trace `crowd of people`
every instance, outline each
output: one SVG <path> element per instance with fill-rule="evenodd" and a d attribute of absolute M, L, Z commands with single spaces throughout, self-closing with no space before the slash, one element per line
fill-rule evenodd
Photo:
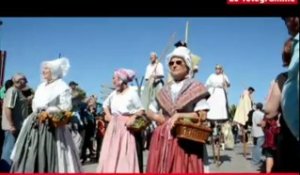
<path fill-rule="evenodd" d="M 73 80 L 68 84 L 63 80 L 70 68 L 70 61 L 66 58 L 62 58 L 41 62 L 43 80 L 35 91 L 27 85 L 28 81 L 25 75 L 17 73 L 11 79 L 6 81 L 0 92 L 2 106 L 1 115 L 1 151 L 0 172 L 30 172 L 69 172 L 83 172 L 82 165 L 88 161 L 97 162 L 98 166 L 95 172 L 104 173 L 182 173 L 209 173 L 208 146 L 212 145 L 214 162 L 220 167 L 220 151 L 226 149 L 233 149 L 239 141 L 243 143 L 243 154 L 246 158 L 250 153 L 254 167 L 265 165 L 265 172 L 299 172 L 298 163 L 300 159 L 299 140 L 299 87 L 299 17 L 288 17 L 283 19 L 291 36 L 284 44 L 282 55 L 283 66 L 287 67 L 287 71 L 278 75 L 271 85 L 267 100 L 264 104 L 253 100 L 254 88 L 250 86 L 242 93 L 234 115 L 229 113 L 229 106 L 227 93 L 231 85 L 229 78 L 225 73 L 223 66 L 218 63 L 215 67 L 215 72 L 209 76 L 205 84 L 198 81 L 194 78 L 198 71 L 197 58 L 183 41 L 176 43 L 173 51 L 166 56 L 169 70 L 168 81 L 164 81 L 165 75 L 163 67 L 155 52 L 150 53 L 150 62 L 146 69 L 145 76 L 146 83 L 141 94 L 129 84 L 135 79 L 135 71 L 130 69 L 122 68 L 116 70 L 113 74 L 113 81 L 114 89 L 104 101 L 102 105 L 98 103 L 95 95 L 87 96 L 86 92 Z M 192 123 L 197 123 L 211 129 L 210 138 L 204 143 L 178 138 L 174 132 L 178 122 L 183 120 Z M 149 122 L 148 126 L 140 130 L 134 130 L 132 126 L 142 119 Z M 149 152 L 148 159 L 144 160 L 143 152 L 147 148 Z M 253 143 L 252 152 L 248 151 L 249 143 Z M 148 161 L 145 170 L 144 161 Z"/>

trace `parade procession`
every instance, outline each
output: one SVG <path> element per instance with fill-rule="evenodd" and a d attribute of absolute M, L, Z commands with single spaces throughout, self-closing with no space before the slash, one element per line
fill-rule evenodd
<path fill-rule="evenodd" d="M 1 104 L 0 155 L 0 173 L 179 173 L 203 173 L 226 172 L 267 173 L 299 173 L 300 152 L 299 133 L 299 17 L 276 17 L 268 19 L 252 18 L 234 19 L 194 18 L 189 20 L 179 19 L 115 19 L 111 18 L 95 19 L 44 19 L 36 19 L 0 18 L 0 100 Z M 252 29 L 243 31 L 247 27 Z"/>

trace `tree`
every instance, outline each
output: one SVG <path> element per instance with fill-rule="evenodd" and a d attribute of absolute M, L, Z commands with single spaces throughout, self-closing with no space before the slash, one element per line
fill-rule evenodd
<path fill-rule="evenodd" d="M 235 106 L 234 104 L 230 106 L 229 111 L 229 119 L 233 120 L 235 114 L 236 108 L 236 104 Z"/>

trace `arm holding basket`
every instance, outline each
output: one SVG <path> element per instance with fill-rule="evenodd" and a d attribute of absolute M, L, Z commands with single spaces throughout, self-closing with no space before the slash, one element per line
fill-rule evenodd
<path fill-rule="evenodd" d="M 145 112 L 144 110 L 139 110 L 139 111 L 132 115 L 130 117 L 126 123 L 126 126 L 131 126 L 135 121 L 138 116 L 142 116 L 146 113 Z"/>
<path fill-rule="evenodd" d="M 157 101 L 155 100 L 151 102 L 149 106 L 149 108 L 146 112 L 146 116 L 151 120 L 155 121 L 156 123 L 160 125 L 164 123 L 165 121 L 165 120 L 164 116 L 160 113 L 159 114 L 160 107 L 158 105 Z"/>
<path fill-rule="evenodd" d="M 154 121 L 160 125 L 164 123 L 165 121 L 165 119 L 162 114 L 157 113 L 153 112 L 150 108 L 146 113 L 146 115 L 149 119 Z"/>

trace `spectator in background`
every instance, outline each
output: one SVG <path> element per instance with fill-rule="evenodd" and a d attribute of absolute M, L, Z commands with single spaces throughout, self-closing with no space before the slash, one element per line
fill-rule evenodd
<path fill-rule="evenodd" d="M 284 85 L 282 92 L 281 104 L 282 106 L 284 120 L 286 123 L 290 131 L 295 139 L 295 144 L 297 143 L 299 148 L 299 17 L 288 17 L 284 18 L 285 23 L 288 29 L 289 34 L 293 37 L 293 48 L 291 61 L 288 68 L 288 77 Z"/>
<path fill-rule="evenodd" d="M 31 114 L 33 112 L 32 109 L 32 102 L 34 95 L 34 91 L 31 87 L 27 86 L 26 87 L 22 89 L 22 94 L 27 98 L 28 102 L 28 114 Z"/>
<path fill-rule="evenodd" d="M 6 80 L 4 85 L 2 88 L 1 86 L 0 95 L 1 100 L 3 100 L 6 92 L 9 88 L 13 86 L 13 80 L 11 79 L 7 80 Z"/>
<path fill-rule="evenodd" d="M 82 116 L 80 116 L 80 111 L 85 109 L 85 105 L 84 105 L 83 101 L 86 97 L 86 92 L 79 87 L 78 88 L 78 83 L 71 81 L 69 84 L 70 89 L 71 87 L 72 101 L 72 111 L 74 112 L 74 116 L 70 124 L 71 125 L 71 129 L 72 137 L 77 148 L 81 157 L 81 153 L 83 145 L 85 133 L 84 126 L 84 124 L 82 120 Z"/>
<path fill-rule="evenodd" d="M 288 67 L 288 77 L 282 89 L 281 104 L 283 116 L 283 124 L 281 124 L 282 131 L 283 137 L 282 146 L 290 152 L 286 155 L 282 155 L 281 160 L 285 161 L 284 164 L 285 165 L 282 170 L 284 172 L 298 172 L 299 174 L 300 169 L 298 163 L 300 160 L 300 153 L 299 130 L 299 17 L 286 17 L 283 18 L 288 30 L 290 35 L 293 39 L 292 54 L 291 61 Z M 286 156 L 291 154 L 291 157 Z"/>
<path fill-rule="evenodd" d="M 271 85 L 269 93 L 265 107 L 266 116 L 266 120 L 270 120 L 273 124 L 279 127 L 280 125 L 280 131 L 278 136 L 270 139 L 266 138 L 269 142 L 264 144 L 266 148 L 272 149 L 265 152 L 267 157 L 266 168 L 267 172 L 299 172 L 298 162 L 300 162 L 299 149 L 299 141 L 298 143 L 288 127 L 284 119 L 284 114 L 282 113 L 281 100 L 283 86 L 286 81 L 288 77 L 288 72 L 283 72 L 278 75 L 275 80 Z M 289 38 L 284 45 L 282 56 L 283 66 L 288 67 L 291 61 L 293 50 L 293 38 Z M 279 124 L 277 121 L 279 116 Z M 271 137 L 276 134 L 275 132 Z M 276 139 L 275 141 L 272 139 Z"/>
<path fill-rule="evenodd" d="M 89 151 L 89 157 L 91 158 L 94 156 L 95 152 L 95 151 L 93 148 L 93 138 L 95 134 L 95 127 L 96 129 L 95 122 L 96 112 L 96 99 L 94 96 L 90 96 L 92 97 L 89 97 L 86 103 L 86 107 L 82 110 L 80 111 L 80 115 L 83 121 L 84 126 L 85 134 L 83 138 L 83 145 L 81 153 L 82 164 L 83 163 L 87 160 L 88 156 L 86 154 L 87 148 Z"/>
<path fill-rule="evenodd" d="M 96 129 L 96 141 L 97 145 L 96 152 L 96 160 L 98 161 L 100 155 L 100 151 L 102 146 L 102 143 L 104 136 L 107 125 L 107 122 L 105 122 L 104 117 L 105 114 L 103 112 L 102 114 L 98 114 L 96 118 L 96 125 L 97 123 L 96 127 L 97 131 Z"/>
<path fill-rule="evenodd" d="M 256 106 L 256 110 L 253 112 L 252 125 L 253 145 L 254 144 L 252 152 L 252 160 L 253 164 L 257 166 L 261 166 L 262 164 L 262 159 L 261 161 L 262 155 L 262 146 L 264 142 L 264 134 L 262 126 L 264 115 L 263 110 L 262 112 L 263 107 L 262 103 L 257 103 Z"/>
<path fill-rule="evenodd" d="M 13 86 L 13 83 L 12 79 L 8 79 L 10 80 L 6 80 L 4 85 L 5 86 L 1 87 L 0 94 L 0 120 L 2 120 L 2 110 L 3 100 L 5 96 L 5 94 L 7 90 L 8 89 Z M 2 149 L 4 137 L 4 133 L 2 129 L 2 127 L 0 124 L 0 158 L 2 154 Z"/>
<path fill-rule="evenodd" d="M 239 128 L 237 123 L 236 122 L 232 122 L 232 131 L 234 138 L 234 143 L 237 144 L 238 142 Z"/>
<path fill-rule="evenodd" d="M 5 136 L 2 151 L 0 172 L 9 172 L 12 162 L 10 158 L 11 153 L 16 141 L 20 131 L 23 121 L 27 117 L 28 113 L 28 101 L 26 97 L 22 94 L 22 90 L 26 85 L 27 81 L 25 75 L 18 73 L 13 76 L 12 80 L 13 82 L 13 86 L 7 89 L 4 99 L 3 103 L 2 116 L 2 129 L 4 130 Z"/>

